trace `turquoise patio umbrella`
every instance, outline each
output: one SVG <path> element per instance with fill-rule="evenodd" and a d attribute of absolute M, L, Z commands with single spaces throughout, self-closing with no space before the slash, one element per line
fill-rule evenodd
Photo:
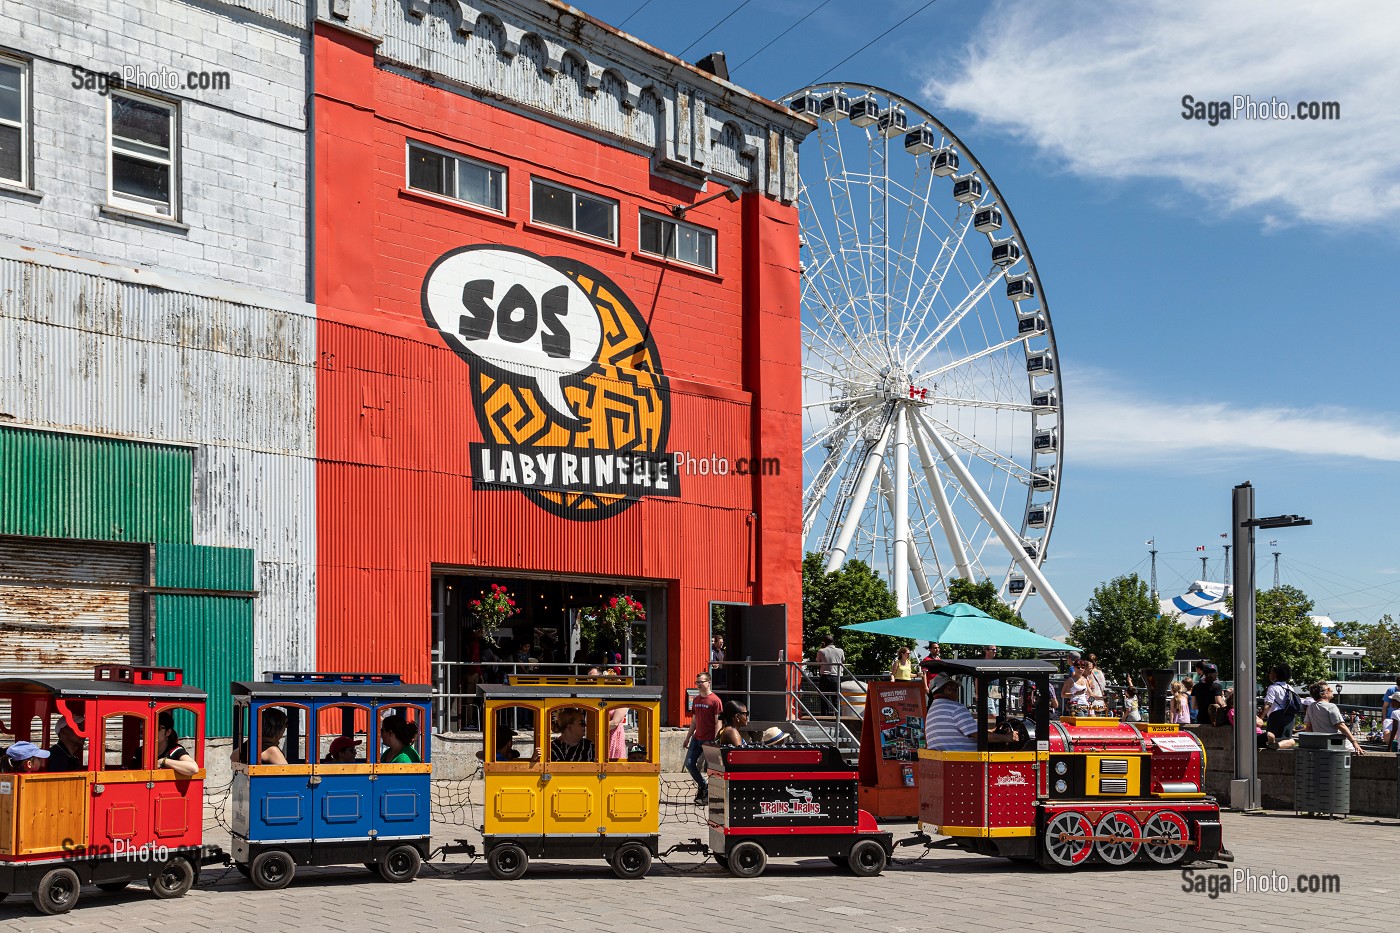
<path fill-rule="evenodd" d="M 917 640 L 953 644 L 1029 648 L 1044 650 L 1077 650 L 1076 647 L 1003 622 L 967 603 L 954 603 L 932 612 L 843 626 L 847 630 L 867 632 Z"/>

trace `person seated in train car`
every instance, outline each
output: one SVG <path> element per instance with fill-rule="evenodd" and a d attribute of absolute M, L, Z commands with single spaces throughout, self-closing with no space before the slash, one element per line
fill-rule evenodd
<path fill-rule="evenodd" d="M 49 758 L 46 770 L 50 772 L 71 772 L 87 770 L 83 760 L 85 740 L 64 721 L 59 728 L 56 741 L 49 749 Z M 78 718 L 74 720 L 79 729 L 85 729 L 84 719 Z"/>
<path fill-rule="evenodd" d="M 199 771 L 199 765 L 191 754 L 180 744 L 174 721 L 173 714 L 169 711 L 159 713 L 157 729 L 157 742 L 158 756 L 155 763 L 155 768 L 174 770 L 179 777 L 190 778 Z"/>
<path fill-rule="evenodd" d="M 714 740 L 717 745 L 743 746 L 745 743 L 741 730 L 749 724 L 749 713 L 746 705 L 735 700 L 731 700 L 726 703 L 720 715 L 720 720 L 723 725 Z"/>
<path fill-rule="evenodd" d="M 587 729 L 587 714 L 582 708 L 566 708 L 557 712 L 555 718 L 555 729 L 560 734 L 552 739 L 550 745 L 550 757 L 553 762 L 593 762 L 597 760 L 597 753 L 595 745 L 586 735 Z"/>
<path fill-rule="evenodd" d="M 790 739 L 790 735 L 779 727 L 773 726 L 765 730 L 761 737 L 759 744 L 766 747 L 780 745 L 788 743 Z"/>
<path fill-rule="evenodd" d="M 925 730 L 926 743 L 929 749 L 948 751 L 977 751 L 978 724 L 972 713 L 961 701 L 961 686 L 958 680 L 945 674 L 939 674 L 934 680 L 931 693 L 932 697 L 926 717 Z M 1018 741 L 1015 732 L 988 732 L 989 743 L 1004 744 Z"/>
<path fill-rule="evenodd" d="M 4 761 L 4 771 L 10 773 L 29 773 L 38 772 L 43 770 L 50 753 L 31 742 L 25 741 L 13 743 L 6 751 Z"/>
<path fill-rule="evenodd" d="M 513 745 L 518 734 L 515 729 L 503 726 L 498 726 L 495 733 L 496 743 L 492 760 L 496 762 L 507 762 L 520 760 L 523 756 Z M 476 753 L 478 761 L 485 761 L 485 748 Z"/>
<path fill-rule="evenodd" d="M 381 763 L 421 763 L 422 759 L 415 746 L 419 732 L 419 726 L 396 713 L 385 718 L 380 724 L 380 741 L 386 747 L 381 756 Z"/>
<path fill-rule="evenodd" d="M 361 740 L 357 739 L 350 735 L 340 735 L 332 741 L 322 762 L 328 764 L 352 764 L 357 762 L 357 748 L 362 744 Z"/>
<path fill-rule="evenodd" d="M 287 715 L 284 710 L 273 707 L 265 707 L 261 712 L 262 730 L 257 763 L 264 765 L 287 765 L 288 761 L 280 746 L 287 731 Z"/>
<path fill-rule="evenodd" d="M 1081 659 L 1073 660 L 1070 674 L 1065 678 L 1062 689 L 1062 694 L 1066 715 L 1087 716 L 1090 711 L 1090 683 L 1088 673 L 1088 662 Z"/>

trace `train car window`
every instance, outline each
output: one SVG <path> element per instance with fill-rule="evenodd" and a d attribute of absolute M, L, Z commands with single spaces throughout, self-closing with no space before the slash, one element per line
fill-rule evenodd
<path fill-rule="evenodd" d="M 307 708 L 296 704 L 280 704 L 261 707 L 258 714 L 259 721 L 257 751 L 252 764 L 308 764 L 309 717 Z"/>
<path fill-rule="evenodd" d="M 51 772 L 69 772 L 86 770 L 86 741 L 75 732 L 68 728 L 62 713 L 55 708 L 45 718 L 43 746 L 51 752 L 44 769 Z M 79 729 L 85 729 L 85 703 L 81 701 L 68 702 L 68 710 Z"/>
<path fill-rule="evenodd" d="M 249 709 L 247 705 L 235 703 L 232 709 L 232 720 L 230 733 L 232 737 L 232 748 L 231 759 L 234 764 L 247 764 L 249 756 L 249 750 L 247 744 L 248 731 L 247 726 Z"/>
<path fill-rule="evenodd" d="M 102 734 L 103 752 L 103 770 L 145 770 L 150 768 L 152 759 L 147 755 L 145 743 L 146 720 L 143 716 L 118 714 L 106 717 Z"/>
<path fill-rule="evenodd" d="M 175 745 L 182 748 L 200 764 L 204 762 L 203 750 L 198 732 L 198 714 L 193 707 L 172 707 L 160 711 L 157 722 L 158 727 L 166 721 L 168 715 L 173 728 L 166 738 L 167 746 L 156 750 L 156 757 L 173 757 L 165 753 L 174 750 Z M 158 728 L 157 739 L 161 738 L 162 734 Z"/>
<path fill-rule="evenodd" d="M 422 707 L 409 705 L 397 705 L 388 708 L 388 712 L 380 721 L 378 729 L 378 742 L 380 749 L 379 762 L 392 764 L 415 763 L 424 761 L 424 731 L 426 723 L 425 711 Z"/>
<path fill-rule="evenodd" d="M 598 734 L 598 718 L 596 709 L 585 707 L 560 707 L 553 711 L 552 734 L 549 749 L 549 760 L 554 763 L 595 763 L 599 761 Z"/>
<path fill-rule="evenodd" d="M 12 719 L 12 702 L 10 697 L 0 697 L 0 733 L 9 741 L 13 741 L 14 737 L 14 733 Z"/>
<path fill-rule="evenodd" d="M 323 706 L 316 711 L 316 761 L 325 764 L 363 764 L 369 761 L 371 710 L 365 705 L 347 703 Z"/>
<path fill-rule="evenodd" d="M 607 762 L 655 763 L 657 750 L 652 740 L 653 728 L 653 711 L 646 707 L 618 705 L 609 707 L 607 714 L 605 752 Z"/>
<path fill-rule="evenodd" d="M 537 747 L 534 726 L 535 717 L 533 709 L 521 706 L 503 706 L 496 709 L 493 728 L 493 746 L 489 760 L 496 763 L 533 760 Z"/>

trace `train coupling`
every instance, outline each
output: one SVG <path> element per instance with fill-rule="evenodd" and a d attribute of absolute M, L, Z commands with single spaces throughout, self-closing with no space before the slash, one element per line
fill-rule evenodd
<path fill-rule="evenodd" d="M 686 841 L 674 844 L 663 853 L 661 853 L 661 857 L 666 857 L 676 852 L 681 852 L 706 857 L 710 856 L 710 849 L 707 843 L 698 838 L 693 838 Z"/>
<path fill-rule="evenodd" d="M 431 861 L 441 855 L 445 859 L 448 855 L 465 854 L 474 859 L 479 855 L 476 846 L 466 840 L 458 839 L 454 842 L 445 844 L 439 847 L 430 854 L 428 860 Z"/>
<path fill-rule="evenodd" d="M 232 864 L 232 860 L 229 853 L 225 852 L 219 845 L 204 845 L 201 847 L 200 866 L 219 864 L 227 866 Z"/>
<path fill-rule="evenodd" d="M 894 846 L 908 846 L 923 845 L 926 849 L 945 848 L 954 848 L 957 844 L 956 840 L 952 838 L 935 839 L 927 833 L 919 831 L 907 838 L 894 842 Z"/>

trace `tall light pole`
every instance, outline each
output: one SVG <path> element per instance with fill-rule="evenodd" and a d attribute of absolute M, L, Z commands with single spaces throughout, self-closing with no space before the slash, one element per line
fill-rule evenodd
<path fill-rule="evenodd" d="M 1257 672 L 1256 652 L 1255 577 L 1255 529 L 1290 527 L 1312 524 L 1311 520 L 1292 514 L 1256 519 L 1254 515 L 1254 489 L 1248 481 L 1234 487 L 1232 503 L 1232 529 L 1235 554 L 1234 594 L 1235 773 L 1231 785 L 1231 807 L 1238 810 L 1259 809 L 1261 802 L 1260 785 L 1257 775 L 1257 745 L 1254 731 L 1257 712 L 1255 689 Z"/>

